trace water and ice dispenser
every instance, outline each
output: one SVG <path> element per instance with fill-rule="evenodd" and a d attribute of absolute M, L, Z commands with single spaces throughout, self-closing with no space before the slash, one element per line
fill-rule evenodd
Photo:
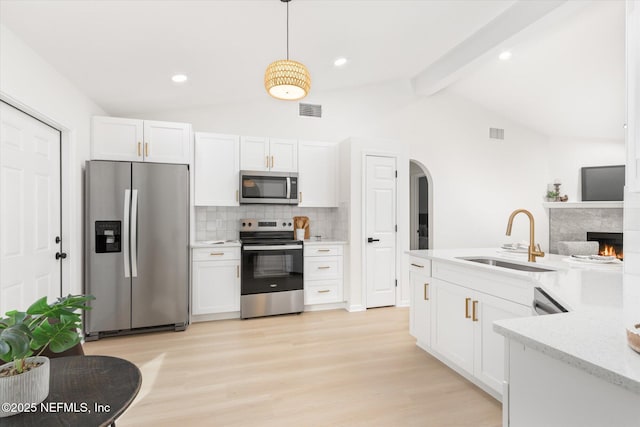
<path fill-rule="evenodd" d="M 121 221 L 95 221 L 95 249 L 96 253 L 104 253 L 121 252 Z"/>

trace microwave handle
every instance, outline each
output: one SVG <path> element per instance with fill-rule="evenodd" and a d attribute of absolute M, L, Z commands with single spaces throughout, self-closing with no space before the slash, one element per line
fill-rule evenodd
<path fill-rule="evenodd" d="M 286 198 L 289 199 L 291 198 L 291 179 L 290 177 L 286 177 L 286 194 L 287 192 Z"/>

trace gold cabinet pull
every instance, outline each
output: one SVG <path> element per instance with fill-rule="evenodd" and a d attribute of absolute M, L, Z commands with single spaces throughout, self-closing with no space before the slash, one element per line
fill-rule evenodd
<path fill-rule="evenodd" d="M 302 195 L 302 192 L 300 192 L 299 195 L 299 203 L 302 203 L 302 197 L 303 199 Z"/>
<path fill-rule="evenodd" d="M 141 142 L 138 142 L 137 145 L 137 156 L 140 157 L 141 155 Z"/>
<path fill-rule="evenodd" d="M 465 298 L 465 318 L 471 318 L 469 314 L 469 303 L 471 300 L 471 298 Z"/>
<path fill-rule="evenodd" d="M 236 190 L 236 201 L 239 201 L 239 190 Z"/>
<path fill-rule="evenodd" d="M 149 156 L 149 152 L 148 147 L 149 149 L 149 143 L 147 142 L 145 142 L 145 157 L 148 157 Z"/>
<path fill-rule="evenodd" d="M 429 284 L 428 283 L 424 283 L 424 300 L 427 301 L 429 300 L 428 293 L 428 288 Z"/>
<path fill-rule="evenodd" d="M 318 290 L 318 293 L 327 293 L 331 291 L 328 289 L 324 290 Z"/>
<path fill-rule="evenodd" d="M 477 314 L 477 307 L 478 301 L 476 300 L 474 300 L 472 304 L 472 321 L 476 322 L 478 321 Z"/>
<path fill-rule="evenodd" d="M 318 249 L 317 252 L 330 252 L 330 249 Z"/>
<path fill-rule="evenodd" d="M 417 264 L 411 263 L 411 267 L 412 266 L 419 268 L 424 268 L 424 266 L 423 265 L 419 265 Z"/>
<path fill-rule="evenodd" d="M 269 156 L 266 156 L 266 167 L 268 170 L 269 166 Z"/>
<path fill-rule="evenodd" d="M 241 277 L 240 276 L 240 267 L 241 266 L 237 265 L 237 278 Z"/>
<path fill-rule="evenodd" d="M 224 255 L 224 252 L 212 252 L 211 251 L 210 256 L 220 256 Z"/>
<path fill-rule="evenodd" d="M 318 269 L 328 269 L 332 267 L 329 266 L 319 266 Z"/>

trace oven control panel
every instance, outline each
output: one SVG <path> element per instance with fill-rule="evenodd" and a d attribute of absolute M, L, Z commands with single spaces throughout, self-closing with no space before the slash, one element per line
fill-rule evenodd
<path fill-rule="evenodd" d="M 291 217 L 287 219 L 240 219 L 240 231 L 293 231 L 293 221 Z"/>

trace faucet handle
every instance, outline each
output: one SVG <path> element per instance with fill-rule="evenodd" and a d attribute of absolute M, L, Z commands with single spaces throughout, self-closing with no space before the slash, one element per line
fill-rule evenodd
<path fill-rule="evenodd" d="M 534 254 L 537 256 L 544 257 L 545 255 L 545 254 L 541 249 L 540 244 L 536 244 L 535 247 Z"/>

